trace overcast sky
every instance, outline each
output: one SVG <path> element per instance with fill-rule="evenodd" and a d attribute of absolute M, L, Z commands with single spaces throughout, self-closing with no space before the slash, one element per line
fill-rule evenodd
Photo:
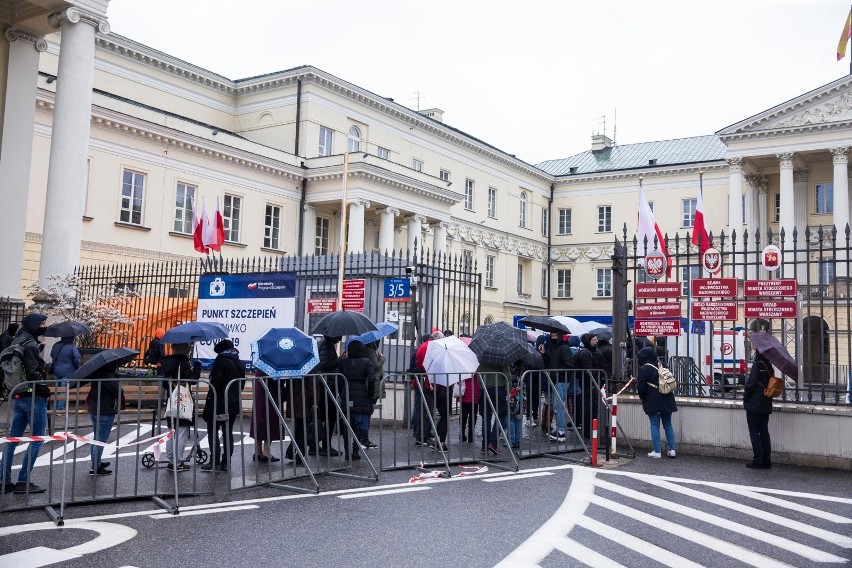
<path fill-rule="evenodd" d="M 849 58 L 836 62 L 836 48 L 851 0 L 543 0 L 526 2 L 502 0 L 439 0 L 412 2 L 407 0 L 317 1 L 264 0 L 110 0 L 108 12 L 112 31 L 232 79 L 262 74 L 308 64 L 411 108 L 430 108 L 442 108 L 445 122 L 533 164 L 544 160 L 569 156 L 589 149 L 591 133 L 603 129 L 596 118 L 606 114 L 606 133 L 622 144 L 709 134 L 849 73 Z"/>

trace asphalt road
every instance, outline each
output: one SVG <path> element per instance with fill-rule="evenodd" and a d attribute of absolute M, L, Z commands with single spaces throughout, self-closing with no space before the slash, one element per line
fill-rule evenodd
<path fill-rule="evenodd" d="M 650 566 L 808 566 L 847 563 L 852 556 L 852 476 L 844 472 L 776 465 L 771 471 L 744 469 L 742 462 L 688 456 L 653 461 L 642 455 L 613 469 L 594 469 L 549 459 L 524 460 L 518 474 L 490 468 L 486 473 L 411 483 L 412 471 L 383 472 L 378 483 L 323 476 L 318 495 L 263 488 L 228 493 L 229 503 L 204 503 L 204 499 L 184 500 L 178 516 L 167 513 L 147 501 L 114 503 L 68 509 L 66 527 L 56 528 L 40 510 L 0 513 L 0 567 L 52 566 L 113 568 L 126 566 L 157 567 L 168 565 L 325 567 L 438 566 Z"/>

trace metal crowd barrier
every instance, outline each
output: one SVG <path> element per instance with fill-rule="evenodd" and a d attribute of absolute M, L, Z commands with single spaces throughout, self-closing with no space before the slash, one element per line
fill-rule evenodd
<path fill-rule="evenodd" d="M 80 387 L 60 384 L 54 380 L 45 382 L 55 395 L 48 398 L 44 412 L 47 418 L 42 439 L 45 447 L 39 441 L 31 440 L 33 431 L 29 423 L 21 437 L 25 440 L 19 444 L 7 441 L 0 445 L 0 464 L 5 472 L 7 455 L 11 452 L 11 478 L 6 481 L 16 482 L 24 461 L 36 447 L 38 454 L 27 481 L 44 487 L 44 493 L 23 492 L 11 494 L 0 484 L 0 511 L 43 508 L 55 523 L 62 525 L 66 506 L 148 498 L 171 513 L 178 513 L 181 496 L 211 495 L 215 490 L 211 479 L 201 476 L 197 467 L 189 467 L 186 472 L 179 470 L 179 464 L 189 462 L 199 465 L 207 461 L 207 456 L 198 433 L 197 405 L 210 387 L 205 379 L 189 385 L 193 397 L 196 418 L 190 429 L 191 454 L 179 446 L 173 453 L 172 470 L 167 472 L 166 444 L 177 444 L 178 438 L 167 425 L 163 413 L 169 395 L 176 387 L 177 381 L 159 377 L 116 378 L 125 396 L 116 413 L 100 459 L 109 463 L 110 474 L 94 476 L 91 459 L 94 431 L 92 420 L 99 421 L 105 416 L 99 408 L 93 416 L 87 409 L 87 395 L 98 401 L 107 379 L 95 379 Z M 19 384 L 10 394 L 5 404 L 5 420 L 11 430 L 16 404 L 23 415 L 35 416 L 41 397 L 24 396 L 16 401 L 15 396 L 35 387 L 33 382 Z"/>

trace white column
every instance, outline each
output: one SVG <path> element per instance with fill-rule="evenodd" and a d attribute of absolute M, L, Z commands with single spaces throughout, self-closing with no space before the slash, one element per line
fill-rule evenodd
<path fill-rule="evenodd" d="M 302 233 L 302 249 L 299 251 L 301 255 L 313 255 L 315 251 L 316 241 L 316 227 L 317 217 L 315 207 L 307 204 L 304 207 L 304 211 Z"/>
<path fill-rule="evenodd" d="M 74 7 L 49 16 L 51 26 L 61 29 L 61 38 L 47 186 L 41 259 L 39 277 L 43 286 L 48 276 L 70 274 L 79 261 L 80 244 L 87 172 L 87 155 L 89 144 L 95 41 L 96 29 L 105 35 L 110 30 L 105 19 Z"/>
<path fill-rule="evenodd" d="M 732 158 L 727 160 L 729 167 L 729 192 L 728 211 L 729 239 L 731 234 L 736 233 L 738 247 L 742 240 L 743 225 L 742 224 L 742 205 L 743 183 L 743 158 Z"/>
<path fill-rule="evenodd" d="M 845 231 L 850 219 L 849 214 L 848 156 L 846 147 L 831 148 L 834 166 L 833 175 L 833 214 L 834 224 L 838 233 L 838 238 L 845 239 Z"/>
<path fill-rule="evenodd" d="M 412 258 L 416 256 L 418 260 L 421 260 L 421 249 L 425 254 L 425 248 L 422 241 L 422 224 L 427 219 L 421 215 L 411 215 L 404 218 L 408 225 L 408 248 L 409 254 Z M 417 250 L 414 249 L 416 245 Z"/>
<path fill-rule="evenodd" d="M 793 229 L 795 225 L 795 210 L 796 206 L 794 189 L 793 170 L 794 153 L 784 153 L 776 155 L 779 159 L 780 173 L 780 216 L 779 231 L 784 230 L 784 236 L 782 250 L 791 251 L 793 247 Z M 782 259 L 783 265 L 783 273 L 785 277 L 791 277 L 794 273 L 794 255 L 790 252 L 785 252 Z M 800 204 L 802 208 L 807 204 Z"/>
<path fill-rule="evenodd" d="M 436 255 L 442 256 L 446 255 L 446 244 L 448 223 L 444 222 L 437 222 L 433 227 L 433 249 L 437 258 L 441 258 Z"/>
<path fill-rule="evenodd" d="M 399 210 L 391 207 L 386 207 L 380 210 L 379 246 L 380 254 L 386 254 L 392 253 L 394 249 L 394 218 L 400 214 Z"/>
<path fill-rule="evenodd" d="M 795 225 L 797 232 L 797 248 L 802 249 L 807 249 L 807 231 L 808 213 L 806 205 L 808 201 L 807 183 L 809 173 L 807 169 L 801 169 L 799 170 L 794 170 L 793 176 L 794 180 L 794 196 L 795 202 L 802 205 L 796 207 L 794 218 Z M 807 258 L 807 252 L 803 250 L 797 254 L 797 262 L 804 263 Z M 806 271 L 800 270 L 800 279 L 806 281 Z M 774 214 L 774 202 L 772 205 Z"/>
<path fill-rule="evenodd" d="M 364 239 L 365 233 L 364 229 L 365 221 L 365 209 L 370 206 L 370 202 L 360 199 L 349 201 L 348 224 L 347 247 L 347 253 L 364 253 Z"/>
<path fill-rule="evenodd" d="M 9 49 L 2 137 L 0 141 L 0 185 L 0 226 L 5 237 L 0 252 L 0 295 L 19 299 L 26 227 L 26 217 L 33 142 L 33 129 L 36 109 L 35 102 L 38 75 L 39 53 L 47 50 L 47 43 L 42 37 L 21 28 L 6 29 L 4 36 L 9 43 Z"/>

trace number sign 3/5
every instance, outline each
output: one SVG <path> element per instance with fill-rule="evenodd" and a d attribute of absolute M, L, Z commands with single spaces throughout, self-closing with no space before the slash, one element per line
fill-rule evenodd
<path fill-rule="evenodd" d="M 401 302 L 409 301 L 410 297 L 410 282 L 408 278 L 386 278 L 384 282 L 384 298 L 386 302 L 396 301 Z"/>

